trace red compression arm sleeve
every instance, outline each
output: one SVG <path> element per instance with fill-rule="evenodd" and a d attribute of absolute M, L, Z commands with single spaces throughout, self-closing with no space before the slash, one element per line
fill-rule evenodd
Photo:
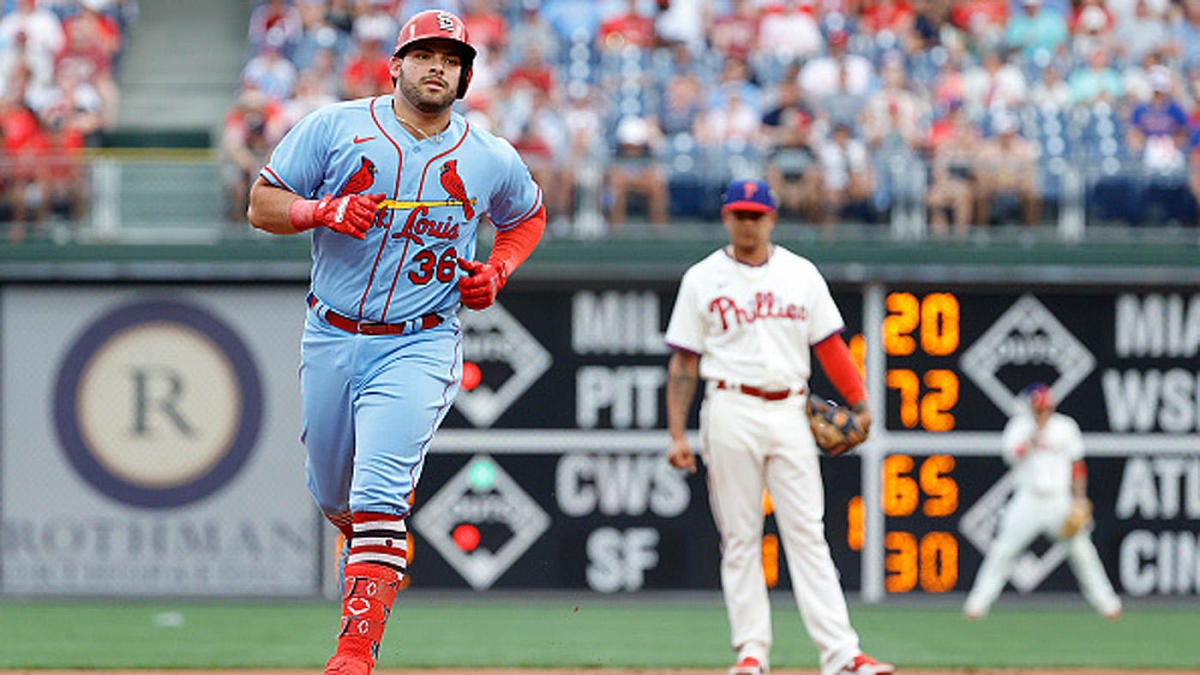
<path fill-rule="evenodd" d="M 1072 468 L 1072 475 L 1073 479 L 1086 478 L 1087 474 L 1086 462 L 1079 460 L 1073 463 Z"/>
<path fill-rule="evenodd" d="M 546 223 L 546 213 L 544 206 L 529 218 L 506 230 L 496 232 L 488 261 L 493 264 L 503 264 L 510 273 L 525 261 L 537 246 L 543 234 Z"/>
<path fill-rule="evenodd" d="M 865 386 L 861 375 L 841 334 L 837 333 L 814 345 L 813 349 L 824 371 L 844 399 L 851 407 L 866 399 Z"/>

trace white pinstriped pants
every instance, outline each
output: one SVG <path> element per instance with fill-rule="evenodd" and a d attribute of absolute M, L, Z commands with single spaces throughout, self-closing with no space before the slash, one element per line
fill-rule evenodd
<path fill-rule="evenodd" d="M 1017 557 L 1042 534 L 1053 541 L 1058 541 L 1058 532 L 1066 518 L 1071 506 L 1071 494 L 1067 489 L 1058 494 L 1040 495 L 1028 489 L 1019 489 L 1005 508 L 996 537 L 987 551 L 964 606 L 964 613 L 984 616 L 1002 592 Z M 1108 615 L 1121 610 L 1121 602 L 1112 587 L 1090 536 L 1091 527 L 1086 527 L 1069 540 L 1060 543 L 1066 546 L 1069 563 L 1088 602 L 1101 614 Z"/>
<path fill-rule="evenodd" d="M 762 570 L 763 489 L 771 495 L 795 597 L 805 628 L 819 651 L 822 675 L 832 674 L 859 652 L 859 639 L 849 620 L 847 606 L 824 532 L 824 493 L 817 450 L 809 428 L 802 395 L 772 402 L 737 392 L 709 386 L 701 410 L 702 457 L 706 466 L 710 502 L 722 542 L 721 581 L 731 629 L 731 640 L 739 658 L 752 656 L 767 664 L 773 637 L 768 594 Z"/>

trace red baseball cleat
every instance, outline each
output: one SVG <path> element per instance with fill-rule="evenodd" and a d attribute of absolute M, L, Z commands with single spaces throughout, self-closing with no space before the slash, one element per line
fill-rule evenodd
<path fill-rule="evenodd" d="M 753 657 L 744 657 L 733 667 L 728 671 L 728 675 L 766 675 L 768 671 L 766 667 L 761 664 L 759 660 Z"/>
<path fill-rule="evenodd" d="M 372 668 L 372 664 L 364 660 L 344 655 L 336 654 L 330 658 L 325 667 L 324 671 L 324 675 L 370 675 Z"/>
<path fill-rule="evenodd" d="M 879 662 L 872 658 L 864 654 L 860 653 L 854 659 L 844 666 L 838 671 L 839 675 L 890 675 L 896 671 L 893 665 Z"/>

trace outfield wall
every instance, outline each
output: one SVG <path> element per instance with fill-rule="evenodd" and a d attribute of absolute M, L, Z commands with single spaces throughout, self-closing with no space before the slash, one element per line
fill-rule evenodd
<path fill-rule="evenodd" d="M 258 284 L 210 278 L 199 284 L 140 278 L 41 283 L 19 278 L 0 288 L 0 592 L 4 596 L 316 596 L 333 587 L 333 530 L 316 514 L 304 486 L 296 369 L 305 286 L 299 278 Z M 845 267 L 831 277 L 853 352 L 863 360 L 878 423 L 859 456 L 825 461 L 827 533 L 847 589 L 870 600 L 968 589 L 1010 488 L 999 455 L 999 432 L 1017 389 L 1034 378 L 1052 383 L 1065 411 L 1079 419 L 1088 444 L 1098 548 L 1117 589 L 1127 596 L 1192 596 L 1200 592 L 1200 285 L 1187 278 L 1051 282 L 980 276 L 940 283 L 917 271 L 910 280 Z M 430 588 L 566 588 L 621 593 L 650 589 L 716 588 L 718 552 L 702 476 L 685 476 L 667 467 L 663 392 L 667 355 L 662 340 L 676 279 L 593 273 L 580 279 L 515 279 L 494 309 L 464 313 L 465 357 L 480 367 L 481 386 L 462 395 L 437 438 L 418 495 L 413 583 Z M 1040 541 L 1013 574 L 1013 586 L 1024 593 L 1076 588 L 1058 546 Z M 770 518 L 764 548 L 768 580 L 782 588 L 788 584 Z M 819 376 L 813 390 L 834 393 Z"/>

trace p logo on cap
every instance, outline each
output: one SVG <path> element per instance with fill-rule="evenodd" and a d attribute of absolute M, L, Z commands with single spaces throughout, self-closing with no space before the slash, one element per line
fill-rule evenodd
<path fill-rule="evenodd" d="M 776 202 L 770 187 L 765 181 L 757 179 L 734 180 L 725 190 L 722 205 L 722 211 L 735 210 L 753 211 L 766 213 L 776 211 Z"/>

